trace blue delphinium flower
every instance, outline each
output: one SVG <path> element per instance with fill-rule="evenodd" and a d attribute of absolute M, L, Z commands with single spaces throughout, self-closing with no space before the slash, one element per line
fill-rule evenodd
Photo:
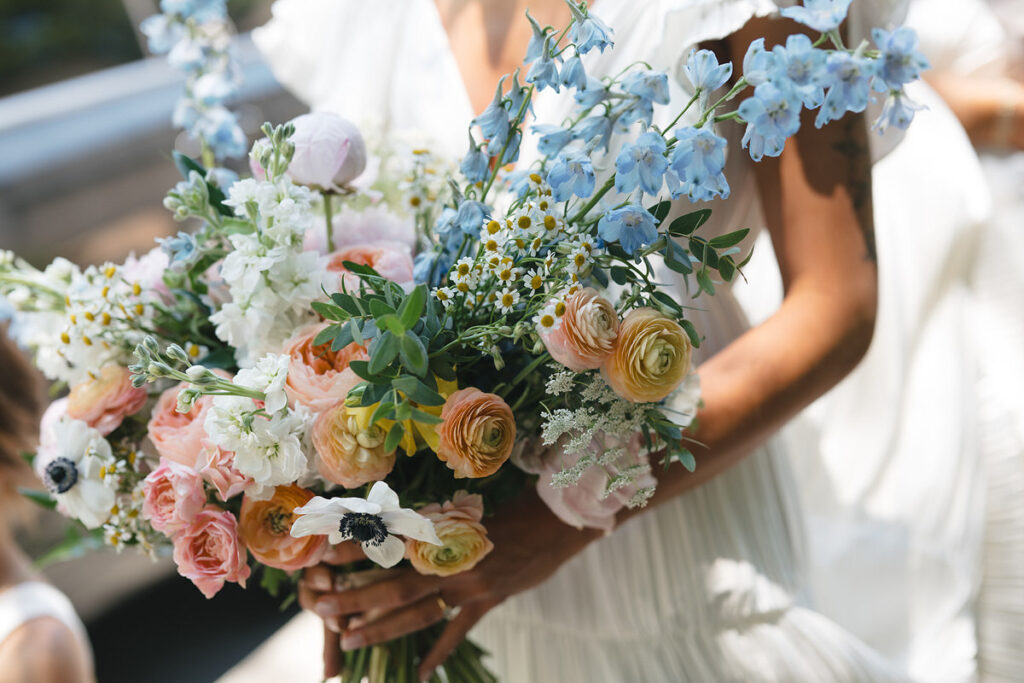
<path fill-rule="evenodd" d="M 171 50 L 177 42 L 185 36 L 185 27 L 179 22 L 173 21 L 163 14 L 157 14 L 146 18 L 140 24 L 139 29 L 147 37 L 149 50 L 155 54 L 162 54 Z"/>
<path fill-rule="evenodd" d="M 223 72 L 212 71 L 203 74 L 196 79 L 191 88 L 191 94 L 194 99 L 207 106 L 218 104 L 236 93 L 238 86 L 236 81 Z"/>
<path fill-rule="evenodd" d="M 748 125 L 742 140 L 742 147 L 749 148 L 751 159 L 758 161 L 766 154 L 774 157 L 781 154 L 786 139 L 796 133 L 800 126 L 801 103 L 798 97 L 792 90 L 780 88 L 768 81 L 757 86 L 754 91 L 754 96 L 743 101 L 738 108 L 741 117 Z"/>
<path fill-rule="evenodd" d="M 780 11 L 781 15 L 798 22 L 823 33 L 836 30 L 846 17 L 851 0 L 804 0 L 804 6 L 798 6 L 785 8 Z"/>
<path fill-rule="evenodd" d="M 533 61 L 539 57 L 546 48 L 545 42 L 547 37 L 545 32 L 534 18 L 530 14 L 527 9 L 526 16 L 531 26 L 532 33 L 523 62 L 528 63 Z"/>
<path fill-rule="evenodd" d="M 764 38 L 758 38 L 749 45 L 743 60 L 743 76 L 749 84 L 756 86 L 768 81 L 775 64 L 773 53 L 764 48 Z"/>
<path fill-rule="evenodd" d="M 524 197 L 527 191 L 531 190 L 530 177 L 532 171 L 525 169 L 520 169 L 502 175 L 502 180 L 508 187 L 510 192 L 518 198 Z"/>
<path fill-rule="evenodd" d="M 469 148 L 460 165 L 460 170 L 467 180 L 474 183 L 481 182 L 487 178 L 489 174 L 489 159 L 483 152 L 470 135 L 469 138 Z"/>
<path fill-rule="evenodd" d="M 434 249 L 420 252 L 415 257 L 413 263 L 413 279 L 418 284 L 426 284 L 430 287 L 438 287 L 454 264 L 460 242 L 460 240 L 452 240 Z"/>
<path fill-rule="evenodd" d="M 483 136 L 488 142 L 488 152 L 493 155 L 498 153 L 505 142 L 509 133 L 510 126 L 508 113 L 503 104 L 503 97 L 502 92 L 505 75 L 499 81 L 493 99 L 481 114 L 473 119 L 471 123 L 480 127 Z"/>
<path fill-rule="evenodd" d="M 664 105 L 669 103 L 670 98 L 667 75 L 665 73 L 651 70 L 644 70 L 631 73 L 622 80 L 621 85 L 624 91 L 636 95 L 642 99 Z"/>
<path fill-rule="evenodd" d="M 827 54 L 821 50 L 814 48 L 810 39 L 805 34 L 795 34 L 788 37 L 785 46 L 777 45 L 773 49 L 775 77 L 779 80 L 783 80 L 800 95 L 805 107 L 813 109 L 821 105 L 824 98 L 824 91 L 821 84 L 824 77 L 824 67 Z"/>
<path fill-rule="evenodd" d="M 587 83 L 587 78 L 582 61 L 578 54 L 565 61 L 562 67 L 560 77 L 560 81 L 562 85 L 580 90 L 586 89 Z"/>
<path fill-rule="evenodd" d="M 553 197 L 560 202 L 567 201 L 574 195 L 581 198 L 589 197 L 593 193 L 595 184 L 595 175 L 590 157 L 582 149 L 568 149 L 562 151 L 551 165 L 548 171 L 546 179 L 552 190 Z"/>
<path fill-rule="evenodd" d="M 918 38 L 916 33 L 908 27 L 901 27 L 891 32 L 876 28 L 872 30 L 872 37 L 882 54 L 876 80 L 876 90 L 883 92 L 887 90 L 899 90 L 906 84 L 919 78 L 921 72 L 929 67 L 928 60 L 917 50 Z"/>
<path fill-rule="evenodd" d="M 480 202 L 473 200 L 464 200 L 459 206 L 454 221 L 463 233 L 474 236 L 478 234 L 482 225 L 486 222 L 490 215 L 490 208 Z"/>
<path fill-rule="evenodd" d="M 521 132 L 517 130 L 509 137 L 508 143 L 502 156 L 496 159 L 496 164 L 500 166 L 514 163 L 518 160 L 522 138 Z"/>
<path fill-rule="evenodd" d="M 539 124 L 531 127 L 531 131 L 540 136 L 537 143 L 538 149 L 545 157 L 552 157 L 558 154 L 562 148 L 572 140 L 573 136 L 572 131 L 553 124 Z"/>
<path fill-rule="evenodd" d="M 647 127 L 651 125 L 653 117 L 653 106 L 651 101 L 642 97 L 638 97 L 620 111 L 614 127 L 621 132 L 626 132 L 633 123 L 640 121 Z"/>
<path fill-rule="evenodd" d="M 699 89 L 705 92 L 711 92 L 722 86 L 730 77 L 732 73 L 732 66 L 731 61 L 721 65 L 712 51 L 703 49 L 701 50 L 691 50 L 683 70 L 686 76 L 695 89 Z"/>
<path fill-rule="evenodd" d="M 628 193 L 639 187 L 647 194 L 656 195 L 662 187 L 664 174 L 668 164 L 665 154 L 667 146 L 663 137 L 656 132 L 650 131 L 640 135 L 634 143 L 625 145 L 616 158 L 615 188 L 621 193 Z"/>
<path fill-rule="evenodd" d="M 724 175 L 725 155 L 728 141 L 705 128 L 688 127 L 675 130 L 675 134 L 678 141 L 672 153 L 670 161 L 671 170 L 682 186 L 673 192 L 673 199 L 685 193 L 691 201 L 710 201 L 716 196 L 727 198 L 731 191 Z"/>
<path fill-rule="evenodd" d="M 227 18 L 226 0 L 161 0 L 160 7 L 165 14 L 178 15 L 184 18 L 193 18 L 199 23 Z"/>
<path fill-rule="evenodd" d="M 216 106 L 202 112 L 193 129 L 195 133 L 202 136 L 217 158 L 228 157 L 240 157 L 246 153 L 248 140 L 240 126 L 235 115 L 224 107 Z"/>
<path fill-rule="evenodd" d="M 156 238 L 163 252 L 167 254 L 169 259 L 169 267 L 174 270 L 183 270 L 195 262 L 199 257 L 198 247 L 194 236 L 186 232 L 179 232 L 176 236 L 164 238 Z"/>
<path fill-rule="evenodd" d="M 448 239 L 454 233 L 460 230 L 456 221 L 457 213 L 455 209 L 447 206 L 443 208 L 441 213 L 435 221 L 433 232 L 443 239 Z"/>
<path fill-rule="evenodd" d="M 591 115 L 583 119 L 573 126 L 572 131 L 573 138 L 584 141 L 588 143 L 595 140 L 600 140 L 598 145 L 607 151 L 612 132 L 612 122 L 607 116 L 599 115 Z"/>
<path fill-rule="evenodd" d="M 586 109 L 594 106 L 608 97 L 608 91 L 601 80 L 588 76 L 585 87 L 577 90 L 574 96 L 576 103 L 582 108 Z"/>
<path fill-rule="evenodd" d="M 549 40 L 545 39 L 544 47 L 540 56 L 532 64 L 525 79 L 527 83 L 533 83 L 539 92 L 549 87 L 557 92 L 560 90 L 558 68 L 556 63 L 549 53 Z"/>
<path fill-rule="evenodd" d="M 573 15 L 574 22 L 570 31 L 570 41 L 575 44 L 578 54 L 586 54 L 596 47 L 602 54 L 605 48 L 613 45 L 612 38 L 612 31 L 601 19 L 594 15 L 585 12 L 573 2 L 568 2 Z"/>
<path fill-rule="evenodd" d="M 654 242 L 658 237 L 654 216 L 639 204 L 630 204 L 620 208 L 610 210 L 603 215 L 598 223 L 598 235 L 606 242 L 617 242 L 627 254 L 631 255 L 639 249 Z"/>
<path fill-rule="evenodd" d="M 915 112 L 925 108 L 912 100 L 901 90 L 891 93 L 887 98 L 878 119 L 873 123 L 872 128 L 883 134 L 890 125 L 902 130 L 907 129 L 914 118 Z"/>
<path fill-rule="evenodd" d="M 514 117 L 522 108 L 527 96 L 528 91 L 519 81 L 520 70 L 517 68 L 513 74 L 513 81 L 507 96 L 509 104 L 508 110 Z M 530 111 L 531 105 L 527 104 L 527 110 Z"/>
<path fill-rule="evenodd" d="M 866 108 L 870 94 L 871 81 L 877 70 L 877 61 L 842 52 L 833 52 L 827 58 L 825 66 L 827 91 L 823 102 L 815 120 L 815 126 L 820 128 L 829 122 L 840 118 L 847 112 L 861 112 Z"/>

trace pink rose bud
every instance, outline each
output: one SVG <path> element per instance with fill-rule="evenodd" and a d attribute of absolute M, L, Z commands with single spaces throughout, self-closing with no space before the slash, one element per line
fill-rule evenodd
<path fill-rule="evenodd" d="M 154 408 L 147 429 L 150 439 L 161 457 L 195 468 L 199 454 L 207 437 L 204 426 L 205 418 L 213 399 L 205 395 L 198 399 L 188 413 L 177 413 L 177 394 L 188 385 L 181 384 L 162 393 Z"/>
<path fill-rule="evenodd" d="M 131 372 L 126 368 L 116 365 L 107 365 L 102 368 L 98 375 L 73 387 L 68 397 L 67 413 L 71 418 L 85 422 L 105 436 L 116 429 L 126 416 L 139 412 L 148 397 L 145 389 L 134 387 L 131 382 Z"/>
<path fill-rule="evenodd" d="M 197 459 L 196 466 L 203 479 L 211 484 L 215 488 L 220 499 L 225 502 L 244 491 L 251 479 L 240 473 L 234 466 L 234 453 L 223 450 L 209 442 L 205 441 Z"/>
<path fill-rule="evenodd" d="M 239 583 L 243 588 L 251 572 L 247 562 L 247 551 L 239 537 L 237 520 L 233 514 L 209 504 L 196 515 L 192 523 L 174 537 L 173 558 L 178 567 L 179 574 L 191 580 L 208 599 L 213 597 L 227 581 Z"/>
<path fill-rule="evenodd" d="M 295 183 L 318 188 L 337 190 L 360 175 L 366 167 L 367 155 L 365 144 L 357 127 L 349 121 L 335 114 L 327 112 L 315 112 L 297 117 L 291 121 L 295 128 L 291 141 L 295 146 L 295 151 L 287 173 Z"/>
<path fill-rule="evenodd" d="M 143 515 L 157 531 L 172 536 L 190 524 L 206 503 L 202 477 L 190 467 L 162 458 L 160 466 L 145 478 L 143 488 L 144 495 L 143 508 Z"/>

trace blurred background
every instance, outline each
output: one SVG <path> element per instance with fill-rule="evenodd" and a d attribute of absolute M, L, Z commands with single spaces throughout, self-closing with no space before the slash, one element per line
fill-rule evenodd
<path fill-rule="evenodd" d="M 137 28 L 141 19 L 158 12 L 158 0 L 0 0 L 0 203 L 0 248 L 13 250 L 40 267 L 59 255 L 81 263 L 120 262 L 131 252 L 142 253 L 152 248 L 154 238 L 176 233 L 179 227 L 160 203 L 166 192 L 181 178 L 170 160 L 170 149 L 197 154 L 187 137 L 171 127 L 171 112 L 182 90 L 182 78 L 161 56 L 151 57 Z M 297 608 L 285 609 L 259 589 L 245 591 L 232 584 L 210 603 L 187 581 L 178 577 L 170 559 L 156 562 L 130 551 L 119 557 L 102 551 L 48 565 L 44 573 L 73 600 L 87 626 L 95 650 L 98 680 L 108 682 L 214 681 L 292 616 Z M 229 0 L 228 7 L 239 33 L 235 45 L 244 70 L 242 92 L 232 104 L 251 139 L 263 120 L 286 121 L 305 109 L 280 88 L 248 39 L 247 32 L 269 19 L 269 0 Z M 53 512 L 39 511 L 20 541 L 37 558 L 64 539 L 68 520 Z M 146 615 L 147 630 L 136 629 Z"/>

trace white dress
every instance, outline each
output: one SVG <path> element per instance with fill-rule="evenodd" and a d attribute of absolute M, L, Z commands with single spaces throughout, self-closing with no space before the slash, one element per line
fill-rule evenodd
<path fill-rule="evenodd" d="M 568 562 L 544 585 L 510 599 L 486 616 L 471 635 L 494 655 L 490 663 L 503 682 L 693 681 L 868 682 L 906 680 L 903 672 L 811 607 L 802 565 L 802 519 L 787 456 L 774 439 L 718 478 L 630 521 Z M 384 132 L 417 131 L 429 133 L 440 151 L 456 157 L 465 150 L 465 127 L 473 113 L 433 1 L 278 0 L 273 21 L 253 36 L 280 80 L 315 109 L 331 110 Z M 615 30 L 616 50 L 586 56 L 589 74 L 613 73 L 640 58 L 677 76 L 677 61 L 696 43 L 728 36 L 754 17 L 773 13 L 778 5 L 767 0 L 596 0 L 591 9 Z M 738 148 L 739 127 L 734 125 L 727 174 L 734 196 L 716 204 L 710 232 L 761 225 L 749 159 Z M 704 302 L 694 321 L 706 336 L 701 355 L 713 354 L 748 328 L 746 317 L 727 288 Z M 888 24 L 895 2 L 856 2 L 855 26 Z M 535 102 L 538 121 L 558 121 L 567 110 L 564 97 L 545 92 Z M 523 143 L 523 164 L 535 154 L 529 139 Z M 673 102 L 686 101 L 679 85 L 673 83 Z M 684 201 L 675 211 L 692 210 Z"/>
<path fill-rule="evenodd" d="M 41 618 L 53 618 L 65 625 L 74 635 L 86 653 L 91 653 L 88 636 L 84 627 L 67 597 L 51 585 L 38 581 L 27 581 L 0 592 L 0 643 L 7 639 L 12 633 L 33 620 Z"/>

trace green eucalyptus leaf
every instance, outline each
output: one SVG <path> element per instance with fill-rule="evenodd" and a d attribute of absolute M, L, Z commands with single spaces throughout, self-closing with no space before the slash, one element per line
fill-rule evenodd
<path fill-rule="evenodd" d="M 336 352 L 341 350 L 352 343 L 353 343 L 353 335 L 352 328 L 356 325 L 355 321 L 350 321 L 341 326 L 340 327 L 332 343 L 331 347 L 332 351 Z"/>
<path fill-rule="evenodd" d="M 421 284 L 414 288 L 410 294 L 406 297 L 400 306 L 398 312 L 398 316 L 402 324 L 406 330 L 411 330 L 420 318 L 424 310 L 427 298 L 427 289 L 425 285 Z"/>
<path fill-rule="evenodd" d="M 739 230 L 711 238 L 708 244 L 717 249 L 721 249 L 734 246 L 742 241 L 749 233 L 749 229 L 744 228 Z"/>
<path fill-rule="evenodd" d="M 687 236 L 691 234 L 705 223 L 711 215 L 711 209 L 701 209 L 681 216 L 673 220 L 669 227 L 669 233 L 674 236 Z"/>
<path fill-rule="evenodd" d="M 332 301 L 352 316 L 358 316 L 363 314 L 356 302 L 355 298 L 347 293 L 339 293 L 330 294 Z"/>
<path fill-rule="evenodd" d="M 671 200 L 666 200 L 658 203 L 648 209 L 649 212 L 654 216 L 656 223 L 660 225 L 666 219 L 671 207 Z"/>
<path fill-rule="evenodd" d="M 441 424 L 444 420 L 437 416 L 423 411 L 416 408 L 412 408 L 412 419 L 419 423 L 428 424 Z"/>
<path fill-rule="evenodd" d="M 349 317 L 348 313 L 338 306 L 317 301 L 312 301 L 311 306 L 316 313 L 326 319 L 340 321 L 347 320 Z"/>
<path fill-rule="evenodd" d="M 374 318 L 380 319 L 390 315 L 395 315 L 396 311 L 393 307 L 387 304 L 384 300 L 377 298 L 370 299 L 370 311 Z"/>
<path fill-rule="evenodd" d="M 428 367 L 428 357 L 426 349 L 420 338 L 410 332 L 406 332 L 401 338 L 400 349 L 400 353 L 403 365 L 415 374 L 422 377 L 427 373 Z"/>
<path fill-rule="evenodd" d="M 326 327 L 316 335 L 313 341 L 313 346 L 320 346 L 333 341 L 341 330 L 341 325 L 333 324 Z"/>
<path fill-rule="evenodd" d="M 670 312 L 678 314 L 682 312 L 682 308 L 678 302 L 677 302 L 664 292 L 659 290 L 651 291 L 651 297 L 656 300 L 659 305 L 669 310 Z"/>
<path fill-rule="evenodd" d="M 399 351 L 399 338 L 389 331 L 386 331 L 376 339 L 370 352 L 370 360 L 368 366 L 369 373 L 377 374 L 384 370 L 397 356 Z"/>
<path fill-rule="evenodd" d="M 620 266 L 614 266 L 609 269 L 611 279 L 618 285 L 625 285 L 628 279 L 629 272 L 627 268 Z"/>
<path fill-rule="evenodd" d="M 394 419 L 392 414 L 395 407 L 395 403 L 391 401 L 385 401 L 381 400 L 378 405 L 371 415 L 369 424 L 374 425 L 381 419 Z"/>
<path fill-rule="evenodd" d="M 411 375 L 403 375 L 392 381 L 392 386 L 397 390 L 403 393 L 406 397 L 420 405 L 431 406 L 443 405 L 446 401 L 440 394 L 430 388 L 423 382 Z"/>
<path fill-rule="evenodd" d="M 695 348 L 699 348 L 701 340 L 698 331 L 691 321 L 685 319 L 679 322 L 681 326 L 688 336 L 692 346 Z"/>
<path fill-rule="evenodd" d="M 389 430 L 385 439 L 384 447 L 385 451 L 389 452 L 396 449 L 404 436 L 404 428 L 400 422 L 395 422 Z"/>

